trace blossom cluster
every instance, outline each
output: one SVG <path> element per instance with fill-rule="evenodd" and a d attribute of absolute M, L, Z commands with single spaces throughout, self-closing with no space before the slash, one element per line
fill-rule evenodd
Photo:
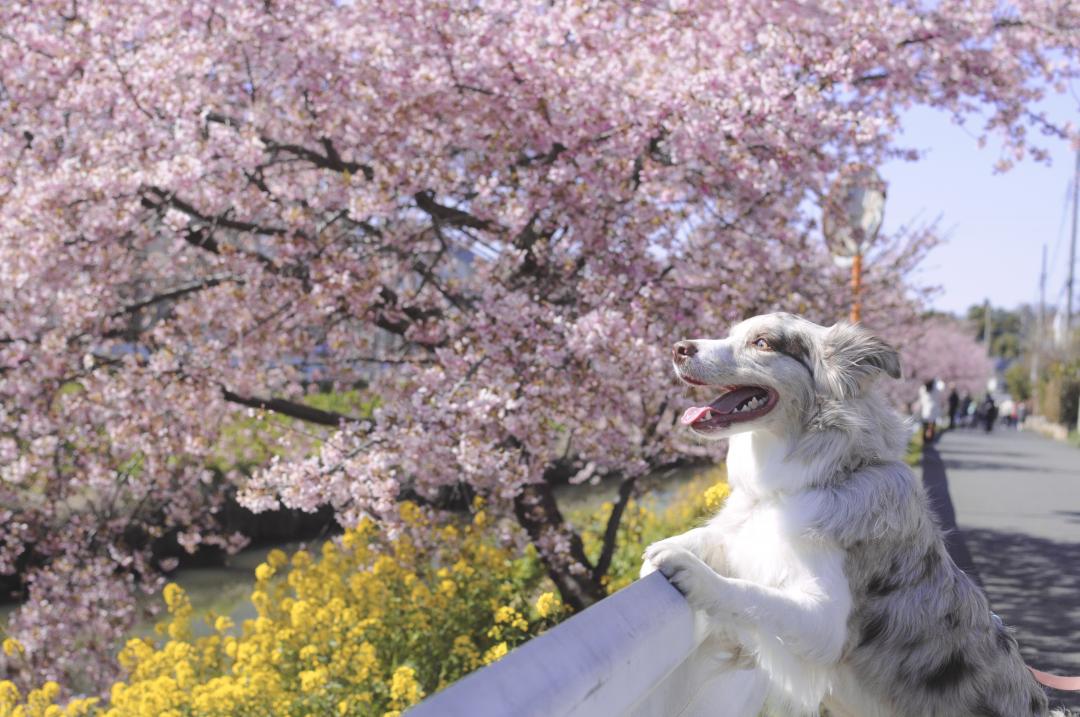
<path fill-rule="evenodd" d="M 919 385 L 935 379 L 956 387 L 958 392 L 971 394 L 977 398 L 987 390 L 989 379 L 995 375 L 994 361 L 987 355 L 985 345 L 978 343 L 971 334 L 969 328 L 960 321 L 948 316 L 931 316 L 924 321 L 920 330 L 907 337 L 901 345 L 902 356 L 905 372 L 905 380 L 888 386 L 889 394 L 895 397 L 898 405 L 907 405 L 916 400 Z"/>

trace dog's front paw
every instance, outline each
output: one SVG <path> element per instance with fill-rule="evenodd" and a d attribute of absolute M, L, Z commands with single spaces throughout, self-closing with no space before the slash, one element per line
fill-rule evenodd
<path fill-rule="evenodd" d="M 706 610 L 712 604 L 712 595 L 711 584 L 720 577 L 699 558 L 688 550 L 666 540 L 653 544 L 647 548 L 644 555 L 645 563 L 642 569 L 643 574 L 649 565 L 655 566 L 686 598 L 690 605 L 696 609 Z"/>
<path fill-rule="evenodd" d="M 643 561 L 639 574 L 639 578 L 643 578 L 652 573 L 657 571 L 657 565 L 649 559 L 650 553 L 654 553 L 667 548 L 680 548 L 684 547 L 678 542 L 677 537 L 671 537 L 655 542 L 648 547 L 642 557 Z"/>

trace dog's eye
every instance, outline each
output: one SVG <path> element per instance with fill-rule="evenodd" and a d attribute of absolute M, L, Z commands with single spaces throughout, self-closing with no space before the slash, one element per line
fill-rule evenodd
<path fill-rule="evenodd" d="M 768 340 L 763 337 L 759 337 L 754 341 L 752 345 L 756 348 L 760 350 L 767 351 L 772 351 L 773 349 Z"/>

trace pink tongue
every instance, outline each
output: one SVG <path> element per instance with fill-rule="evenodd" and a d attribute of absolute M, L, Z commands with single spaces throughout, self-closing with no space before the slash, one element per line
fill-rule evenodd
<path fill-rule="evenodd" d="M 699 420 L 704 416 L 714 411 L 713 407 L 707 406 L 703 407 L 689 407 L 684 413 L 681 418 L 681 423 L 684 425 L 689 425 L 694 423 Z"/>

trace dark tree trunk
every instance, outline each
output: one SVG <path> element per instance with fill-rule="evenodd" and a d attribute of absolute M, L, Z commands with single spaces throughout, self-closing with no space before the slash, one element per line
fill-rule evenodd
<path fill-rule="evenodd" d="M 528 484 L 516 498 L 514 508 L 517 519 L 537 547 L 549 575 L 558 588 L 563 602 L 576 612 L 581 610 L 606 597 L 606 592 L 595 569 L 586 556 L 580 536 L 567 525 L 558 507 L 550 484 L 545 483 Z M 558 537 L 568 540 L 569 549 L 565 554 L 553 555 L 541 546 Z"/>

